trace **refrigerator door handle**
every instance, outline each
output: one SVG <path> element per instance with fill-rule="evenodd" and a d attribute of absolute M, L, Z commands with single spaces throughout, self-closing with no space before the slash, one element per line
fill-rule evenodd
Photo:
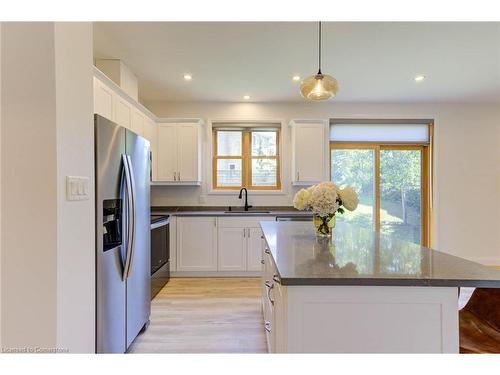
<path fill-rule="evenodd" d="M 132 234 L 131 238 L 131 242 L 130 251 L 128 254 L 128 258 L 126 262 L 126 278 L 128 278 L 132 270 L 133 264 L 134 254 L 136 235 L 136 201 L 135 176 L 132 163 L 131 157 L 128 155 L 126 155 L 127 163 L 129 172 L 130 184 L 130 194 L 132 203 L 130 207 L 132 208 L 128 218 L 132 218 L 129 222 L 129 230 Z"/>
<path fill-rule="evenodd" d="M 130 264 L 130 260 L 133 247 L 133 240 L 134 232 L 133 228 L 134 220 L 133 216 L 134 214 L 133 202 L 132 189 L 132 182 L 129 165 L 128 155 L 124 154 L 123 153 L 122 157 L 125 179 L 125 189 L 127 204 L 127 236 L 126 249 L 125 264 L 123 270 L 123 275 L 122 277 L 124 281 L 128 276 L 128 272 Z"/>

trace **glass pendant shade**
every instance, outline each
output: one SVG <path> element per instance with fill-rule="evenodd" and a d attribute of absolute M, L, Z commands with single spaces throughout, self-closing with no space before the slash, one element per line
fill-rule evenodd
<path fill-rule="evenodd" d="M 333 97 L 337 94 L 338 90 L 338 85 L 337 80 L 333 77 L 329 75 L 318 73 L 317 75 L 311 76 L 307 78 L 301 82 L 300 90 L 303 97 L 312 100 L 325 100 L 329 99 Z"/>

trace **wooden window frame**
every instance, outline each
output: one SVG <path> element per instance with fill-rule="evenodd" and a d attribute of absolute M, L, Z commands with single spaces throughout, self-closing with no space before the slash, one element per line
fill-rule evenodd
<path fill-rule="evenodd" d="M 421 245 L 425 247 L 430 247 L 432 243 L 432 235 L 433 181 L 434 168 L 433 167 L 433 121 L 429 120 L 428 124 L 429 130 L 429 143 L 409 143 L 387 142 L 340 142 L 330 141 L 329 166 L 330 181 L 332 178 L 332 158 L 331 154 L 333 149 L 356 149 L 365 150 L 369 149 L 374 151 L 374 180 L 375 190 L 374 229 L 379 232 L 380 226 L 380 150 L 421 150 L 421 187 L 422 191 L 421 200 Z M 363 120 L 363 122 L 350 119 L 350 123 L 390 123 L 385 120 Z M 422 120 L 413 120 L 405 122 L 407 120 L 391 120 L 399 124 L 410 123 L 422 123 Z"/>
<path fill-rule="evenodd" d="M 276 133 L 276 155 L 272 156 L 255 156 L 251 155 L 251 139 L 252 132 L 258 132 L 259 128 L 238 129 L 234 129 L 234 131 L 238 131 L 242 133 L 242 148 L 241 155 L 237 156 L 221 156 L 217 155 L 218 150 L 217 143 L 217 131 L 232 131 L 229 129 L 224 129 L 212 128 L 212 186 L 213 190 L 238 190 L 244 187 L 250 190 L 258 190 L 277 191 L 281 190 L 281 173 L 280 142 L 281 133 L 279 128 L 271 130 Z M 237 159 L 242 161 L 242 183 L 238 186 L 218 186 L 217 179 L 217 161 L 220 159 Z M 276 185 L 270 186 L 254 186 L 252 183 L 252 159 L 265 159 L 276 160 Z"/>

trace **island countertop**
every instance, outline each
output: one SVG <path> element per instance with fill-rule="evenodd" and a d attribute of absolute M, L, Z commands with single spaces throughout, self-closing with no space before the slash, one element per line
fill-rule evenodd
<path fill-rule="evenodd" d="M 412 243 L 399 240 L 391 235 L 383 234 L 361 227 L 345 223 L 337 223 L 332 240 L 317 239 L 311 222 L 260 222 L 263 233 L 282 285 L 342 285 L 365 286 L 412 286 L 457 287 L 489 287 L 500 288 L 500 271 L 474 262 Z"/>

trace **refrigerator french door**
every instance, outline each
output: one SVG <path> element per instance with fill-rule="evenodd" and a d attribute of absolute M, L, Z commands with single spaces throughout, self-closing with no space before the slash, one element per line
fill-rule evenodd
<path fill-rule="evenodd" d="M 96 189 L 96 353 L 124 353 L 141 330 L 148 325 L 150 312 L 150 194 L 149 177 L 150 173 L 149 142 L 136 134 L 98 115 L 95 115 L 95 157 Z"/>

